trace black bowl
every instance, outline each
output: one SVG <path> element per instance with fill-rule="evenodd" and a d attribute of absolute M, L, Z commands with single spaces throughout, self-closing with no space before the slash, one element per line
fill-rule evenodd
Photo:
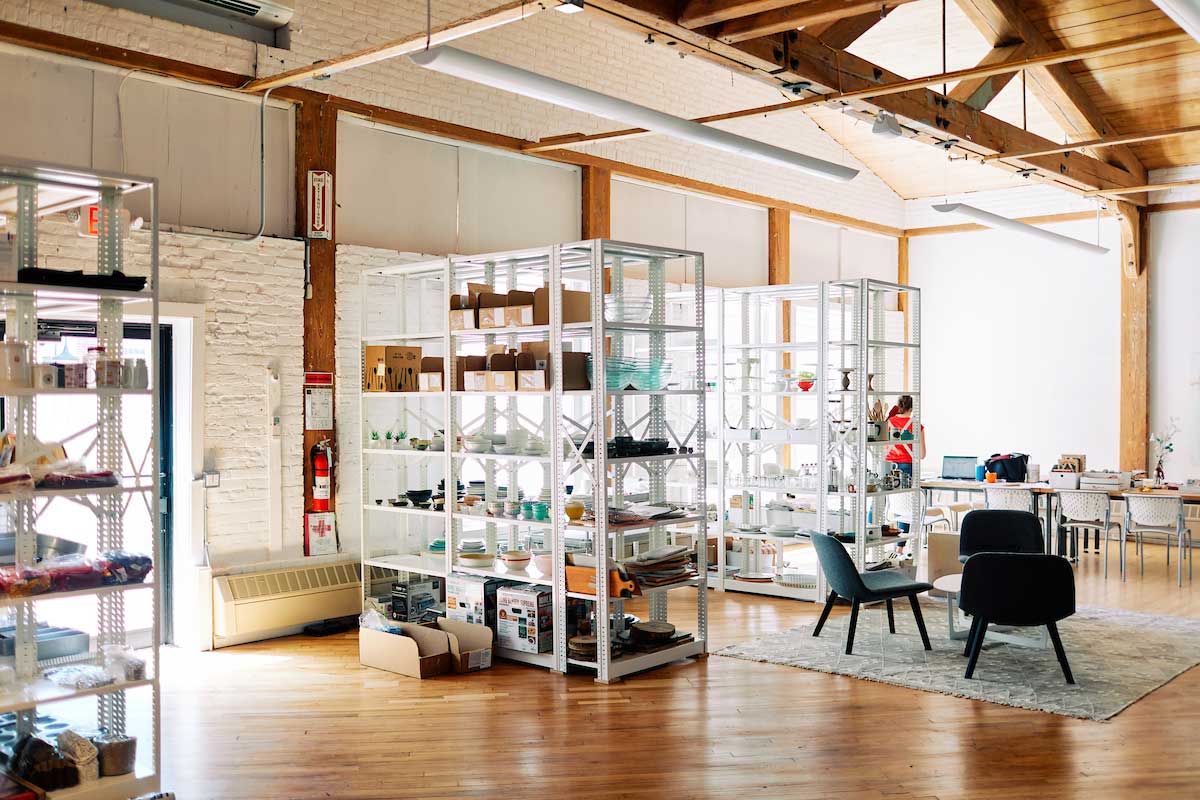
<path fill-rule="evenodd" d="M 433 491 L 429 489 L 423 489 L 421 490 L 409 490 L 405 493 L 407 498 L 415 504 L 428 503 L 432 497 Z"/>

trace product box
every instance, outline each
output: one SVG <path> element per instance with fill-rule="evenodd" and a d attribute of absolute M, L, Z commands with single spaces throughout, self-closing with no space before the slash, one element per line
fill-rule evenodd
<path fill-rule="evenodd" d="M 389 391 L 402 392 L 413 392 L 418 391 L 421 356 L 422 351 L 421 347 L 401 346 L 386 346 L 386 363 L 388 370 Z"/>
<path fill-rule="evenodd" d="M 414 622 L 419 620 L 426 610 L 441 603 L 443 584 L 442 579 L 437 577 L 428 577 L 421 580 L 414 580 L 399 582 L 393 585 L 391 592 L 391 619 L 402 622 Z"/>
<path fill-rule="evenodd" d="M 487 391 L 517 391 L 517 377 L 516 373 L 517 365 L 516 356 L 506 352 L 502 352 L 491 355 L 488 360 Z"/>
<path fill-rule="evenodd" d="M 451 330 L 472 330 L 478 328 L 478 297 L 482 292 L 491 292 L 491 287 L 485 284 L 467 283 L 468 294 L 454 294 L 450 296 L 449 307 L 449 326 Z"/>
<path fill-rule="evenodd" d="M 449 672 L 454 668 L 448 635 L 436 626 L 426 626 L 409 623 L 398 623 L 403 634 L 390 633 L 367 628 L 359 628 L 360 661 L 363 665 L 415 678 L 424 679 Z"/>
<path fill-rule="evenodd" d="M 1049 486 L 1055 488 L 1075 490 L 1079 488 L 1080 473 L 1075 472 L 1052 470 L 1049 477 Z"/>
<path fill-rule="evenodd" d="M 530 584 L 501 587 L 497 593 L 497 641 L 500 646 L 521 652 L 534 653 L 550 652 L 553 648 L 553 626 L 552 597 L 549 587 Z"/>
<path fill-rule="evenodd" d="M 518 391 L 535 391 L 549 389 L 553 383 L 549 349 L 549 342 L 523 342 L 516 362 Z M 569 391 L 590 389 L 587 362 L 589 354 L 563 350 L 562 355 L 563 377 L 563 390 Z"/>
<path fill-rule="evenodd" d="M 386 355 L 387 347 L 382 345 L 366 345 L 364 349 L 363 366 L 363 378 L 362 391 L 367 392 L 380 392 L 388 390 Z"/>
<path fill-rule="evenodd" d="M 534 324 L 534 293 L 520 290 L 510 290 L 507 295 L 507 307 L 505 313 L 506 325 L 511 326 L 528 326 Z"/>
<path fill-rule="evenodd" d="M 444 390 L 443 382 L 445 363 L 444 358 L 440 356 L 426 356 L 421 358 L 418 390 L 424 392 L 440 392 Z"/>
<path fill-rule="evenodd" d="M 562 311 L 562 323 L 567 324 L 591 321 L 590 307 L 591 301 L 591 294 L 586 292 L 563 289 L 561 301 Z M 550 302 L 549 287 L 542 287 L 534 291 L 534 324 L 539 325 L 549 324 L 550 318 Z"/>
<path fill-rule="evenodd" d="M 506 309 L 508 304 L 507 295 L 489 291 L 478 294 L 478 325 L 479 329 L 490 328 L 506 327 Z"/>
<path fill-rule="evenodd" d="M 453 385 L 454 391 L 468 391 L 466 377 L 469 372 L 486 372 L 486 357 L 472 355 L 470 356 L 455 356 L 455 371 Z M 486 389 L 486 374 L 483 378 L 484 386 L 477 390 Z"/>
<path fill-rule="evenodd" d="M 485 625 L 494 631 L 496 626 L 496 593 L 500 586 L 505 585 L 505 581 L 478 576 L 454 574 L 446 579 L 446 619 Z"/>
<path fill-rule="evenodd" d="M 492 647 L 494 636 L 492 629 L 482 625 L 472 624 L 450 619 L 439 618 L 436 623 L 439 629 L 447 636 L 451 657 L 452 672 L 461 674 L 491 668 L 493 657 Z"/>
<path fill-rule="evenodd" d="M 305 528 L 304 551 L 306 556 L 332 555 L 338 552 L 335 517 L 335 512 L 307 512 L 305 516 Z"/>

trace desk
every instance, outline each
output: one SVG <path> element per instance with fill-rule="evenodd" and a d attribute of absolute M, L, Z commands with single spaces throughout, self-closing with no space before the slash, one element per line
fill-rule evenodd
<path fill-rule="evenodd" d="M 932 491 L 959 491 L 983 493 L 986 486 L 997 486 L 1028 489 L 1033 493 L 1035 506 L 1034 513 L 1038 513 L 1038 506 L 1044 496 L 1045 551 L 1050 552 L 1054 522 L 1052 513 L 1053 497 L 1060 490 L 1044 482 L 1034 483 L 1010 483 L 1006 482 L 989 484 L 983 481 L 959 479 L 936 479 L 921 479 L 920 486 L 924 493 L 927 506 L 932 502 Z M 1156 489 L 1150 492 L 1139 492 L 1139 494 L 1178 497 L 1187 505 L 1200 505 L 1200 487 L 1190 486 L 1178 490 Z M 1110 490 L 1108 493 L 1113 500 L 1122 500 L 1124 494 L 1136 491 L 1128 489 Z M 1182 542 L 1178 550 L 1182 558 Z"/>

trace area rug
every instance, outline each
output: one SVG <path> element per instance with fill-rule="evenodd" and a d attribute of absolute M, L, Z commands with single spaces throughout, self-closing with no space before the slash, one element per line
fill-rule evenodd
<path fill-rule="evenodd" d="M 1200 620 L 1178 618 L 1086 607 L 1058 625 L 1077 684 L 1066 684 L 1053 650 L 986 641 L 972 680 L 965 680 L 964 641 L 949 641 L 946 607 L 923 602 L 922 609 L 933 650 L 925 652 L 907 601 L 896 603 L 896 635 L 889 634 L 882 605 L 861 610 L 853 655 L 843 654 L 848 614 L 829 619 L 819 638 L 811 635 L 815 623 L 719 650 L 718 655 L 812 670 L 1101 722 L 1111 718 L 1146 695 L 1200 663 Z"/>

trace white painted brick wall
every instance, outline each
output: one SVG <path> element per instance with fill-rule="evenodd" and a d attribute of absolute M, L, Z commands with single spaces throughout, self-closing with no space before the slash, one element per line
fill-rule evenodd
<path fill-rule="evenodd" d="M 164 232 L 160 236 L 160 299 L 169 301 L 205 304 L 205 375 L 204 398 L 206 467 L 222 472 L 221 488 L 208 490 L 208 531 L 213 565 L 218 567 L 237 563 L 266 560 L 268 553 L 267 456 L 269 435 L 265 374 L 269 366 L 279 369 L 283 401 L 283 441 L 282 488 L 285 550 L 291 559 L 302 554 L 302 518 L 303 244 L 295 241 L 265 238 L 253 244 L 217 241 Z M 95 269 L 95 241 L 77 237 L 74 228 L 57 215 L 41 221 L 38 261 L 56 269 Z M 126 247 L 127 273 L 147 274 L 149 237 L 136 232 Z"/>
<path fill-rule="evenodd" d="M 784 100 L 777 90 L 693 57 L 684 58 L 665 44 L 646 45 L 638 35 L 614 27 L 593 13 L 568 15 L 546 12 L 524 21 L 477 35 L 458 44 L 467 50 L 683 116 L 698 116 Z M 28 0 L 0 5 L 0 18 L 232 71 L 267 74 L 425 29 L 425 3 L 414 0 L 297 0 L 290 51 L 274 49 L 78 0 Z M 402 58 L 348 72 L 316 86 L 325 91 L 364 102 L 514 136 L 533 138 L 576 131 L 594 132 L 613 128 L 612 122 L 421 70 Z M 866 171 L 849 184 L 836 184 L 662 136 L 585 147 L 589 153 L 901 227 L 903 202 L 876 177 Z M 801 112 L 769 118 L 742 119 L 724 124 L 729 130 L 830 160 L 861 166 Z M 434 5 L 435 26 L 494 5 L 493 0 L 455 0 Z"/>

